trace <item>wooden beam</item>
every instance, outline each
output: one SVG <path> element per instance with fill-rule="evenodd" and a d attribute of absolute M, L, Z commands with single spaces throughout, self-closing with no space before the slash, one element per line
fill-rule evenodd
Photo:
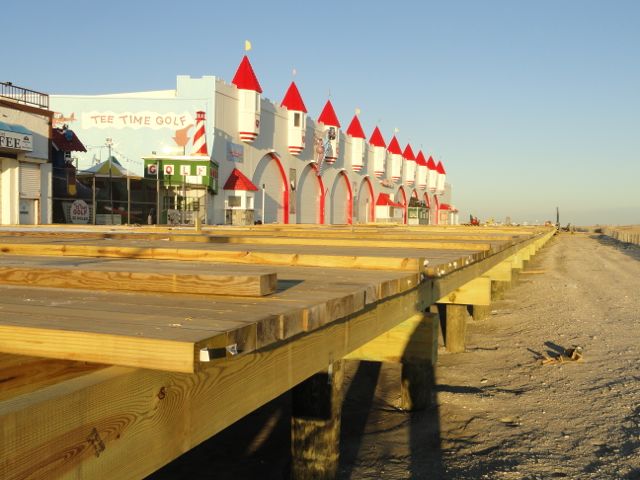
<path fill-rule="evenodd" d="M 160 271 L 144 271 L 94 270 L 81 266 L 70 268 L 58 268 L 6 266 L 0 266 L 0 284 L 42 287 L 65 288 L 78 288 L 92 290 L 121 290 L 141 292 L 200 294 L 244 296 L 263 296 L 276 292 L 277 278 L 276 273 L 235 274 L 231 272 L 201 273 L 167 273 Z"/>
<path fill-rule="evenodd" d="M 493 281 L 511 281 L 512 261 L 507 260 L 500 263 L 487 271 L 483 276 L 490 278 Z"/>
<path fill-rule="evenodd" d="M 343 382 L 343 360 L 338 360 L 330 364 L 328 369 L 314 375 L 293 388 L 292 395 L 291 450 L 292 455 L 291 470 L 291 478 L 297 480 L 334 480 L 338 473 L 340 445 L 340 434 Z"/>
<path fill-rule="evenodd" d="M 435 365 L 437 354 L 437 344 L 439 319 L 437 314 L 431 313 L 419 313 L 348 354 L 344 359 L 353 360 L 360 360 L 399 363 L 410 360 L 418 360 L 427 359 Z"/>
<path fill-rule="evenodd" d="M 490 305 L 491 301 L 491 280 L 486 277 L 478 277 L 455 289 L 445 296 L 440 298 L 437 303 L 447 304 L 470 305 Z"/>
<path fill-rule="evenodd" d="M 276 253 L 254 249 L 250 251 L 237 250 L 194 249 L 170 247 L 161 248 L 157 247 L 150 248 L 140 247 L 81 245 L 48 243 L 33 244 L 1 242 L 0 253 L 12 255 L 64 256 L 110 258 L 148 259 L 161 260 L 189 260 L 193 261 L 248 264 L 334 268 L 342 268 L 376 270 L 393 270 L 419 272 L 425 268 L 425 259 L 421 257 L 375 256 L 325 255 L 286 253 Z"/>

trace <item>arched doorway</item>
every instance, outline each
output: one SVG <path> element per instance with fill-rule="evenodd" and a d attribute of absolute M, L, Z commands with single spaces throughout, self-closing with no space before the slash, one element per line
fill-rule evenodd
<path fill-rule="evenodd" d="M 353 195 L 351 186 L 348 177 L 342 170 L 336 177 L 331 193 L 331 224 L 352 224 Z"/>
<path fill-rule="evenodd" d="M 297 223 L 323 224 L 325 215 L 325 189 L 322 177 L 317 175 L 318 171 L 318 167 L 314 162 L 305 167 L 300 177 L 297 194 L 298 206 L 296 219 Z"/>
<path fill-rule="evenodd" d="M 360 185 L 358 196 L 357 222 L 360 223 L 375 222 L 375 199 L 373 187 L 369 178 L 366 175 Z"/>
<path fill-rule="evenodd" d="M 427 208 L 427 220 L 429 224 L 432 224 L 431 215 L 430 201 L 429 196 L 427 192 L 426 191 L 423 195 L 424 200 L 426 208 Z"/>
<path fill-rule="evenodd" d="M 260 161 L 254 173 L 252 181 L 259 189 L 255 197 L 255 218 L 260 220 L 264 223 L 289 223 L 289 192 L 287 178 L 283 167 L 279 158 L 276 154 L 272 153 L 263 157 Z"/>
<path fill-rule="evenodd" d="M 397 193 L 396 194 L 395 201 L 403 205 L 403 223 L 406 224 L 407 222 L 407 198 L 406 193 L 403 187 L 401 186 L 400 186 Z"/>
<path fill-rule="evenodd" d="M 439 204 L 440 203 L 437 195 L 433 195 L 434 204 L 434 208 L 430 209 L 433 211 L 433 224 L 437 225 L 440 223 L 439 220 L 439 213 L 440 209 Z"/>

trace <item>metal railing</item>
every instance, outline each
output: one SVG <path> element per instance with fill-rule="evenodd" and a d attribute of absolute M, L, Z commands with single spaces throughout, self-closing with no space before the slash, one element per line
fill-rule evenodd
<path fill-rule="evenodd" d="M 49 95 L 14 85 L 10 82 L 0 82 L 0 97 L 4 97 L 12 100 L 16 102 L 45 109 L 49 109 Z"/>

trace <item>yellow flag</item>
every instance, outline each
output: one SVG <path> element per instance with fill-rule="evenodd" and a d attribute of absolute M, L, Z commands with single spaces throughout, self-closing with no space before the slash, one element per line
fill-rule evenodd
<path fill-rule="evenodd" d="M 360 108 L 356 108 L 355 110 L 355 114 L 358 115 L 362 112 L 361 111 Z"/>
<path fill-rule="evenodd" d="M 251 50 L 252 46 L 250 41 L 249 40 L 245 40 L 244 45 L 244 50 L 247 51 Z"/>

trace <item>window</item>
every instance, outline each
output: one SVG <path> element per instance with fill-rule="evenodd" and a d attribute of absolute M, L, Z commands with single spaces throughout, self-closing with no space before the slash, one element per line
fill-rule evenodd
<path fill-rule="evenodd" d="M 229 208 L 240 207 L 241 205 L 241 197 L 239 196 L 235 196 L 231 195 L 229 196 L 228 197 L 228 206 Z"/>
<path fill-rule="evenodd" d="M 301 117 L 300 113 L 296 112 L 295 114 L 294 112 L 294 126 L 296 127 L 300 127 L 301 121 Z"/>

